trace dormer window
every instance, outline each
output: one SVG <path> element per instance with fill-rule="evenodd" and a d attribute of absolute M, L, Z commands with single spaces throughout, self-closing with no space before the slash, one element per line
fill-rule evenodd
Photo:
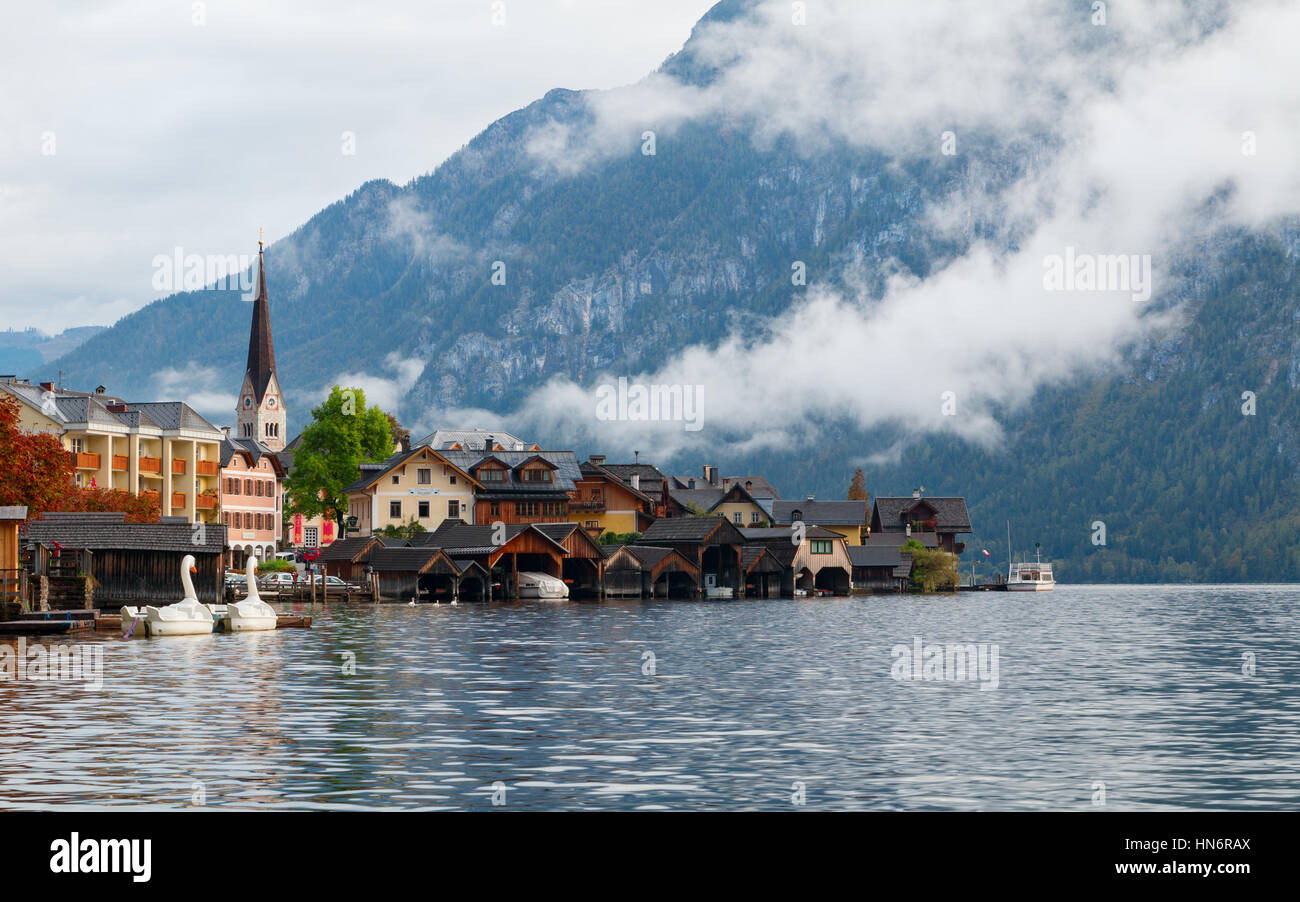
<path fill-rule="evenodd" d="M 484 482 L 504 482 L 505 478 L 505 471 L 497 468 L 481 469 L 478 473 L 479 478 Z"/>
<path fill-rule="evenodd" d="M 550 470 L 541 468 L 528 469 L 523 471 L 523 482 L 544 482 L 548 483 L 553 482 L 552 472 Z"/>

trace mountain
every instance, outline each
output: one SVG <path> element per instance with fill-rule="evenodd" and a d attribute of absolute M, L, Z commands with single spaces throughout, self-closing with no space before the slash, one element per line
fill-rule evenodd
<path fill-rule="evenodd" d="M 41 369 L 43 365 L 58 358 L 107 328 L 102 326 L 70 327 L 55 335 L 50 335 L 40 330 L 30 328 L 22 331 L 9 329 L 0 333 L 0 372 L 22 376 L 29 371 Z"/>
<path fill-rule="evenodd" d="M 556 90 L 491 125 L 433 172 L 402 186 L 373 180 L 324 210 L 265 252 L 277 361 L 295 429 L 326 388 L 346 373 L 391 379 L 399 416 L 409 424 L 471 426 L 479 424 L 425 422 L 431 410 L 474 407 L 506 414 L 555 376 L 588 386 L 606 373 L 648 373 L 686 345 L 710 348 L 792 310 L 802 291 L 791 283 L 791 261 L 800 261 L 827 286 L 879 301 L 897 280 L 925 281 L 985 241 L 1013 251 L 1022 236 L 997 207 L 967 206 L 959 228 L 936 228 L 935 214 L 973 189 L 993 198 L 1063 154 L 1064 143 L 1052 133 L 962 132 L 963 154 L 947 157 L 878 146 L 829 130 L 811 142 L 796 131 L 766 131 L 755 116 L 722 111 L 685 119 L 655 136 L 656 152 L 647 155 L 640 127 L 617 136 L 616 148 L 569 167 L 564 152 L 538 155 L 542 137 L 600 134 L 602 106 L 617 94 Z M 994 444 L 884 421 L 877 429 L 831 411 L 805 439 L 741 452 L 731 436 L 659 464 L 673 473 L 717 463 L 725 471 L 763 473 L 787 496 L 842 497 L 859 459 L 873 493 L 965 494 L 977 529 L 971 544 L 1006 559 L 1005 522 L 1011 520 L 1018 552 L 1040 541 L 1067 580 L 1300 580 L 1300 509 L 1295 477 L 1300 454 L 1295 391 L 1300 384 L 1295 263 L 1300 244 L 1293 225 L 1266 229 L 1205 229 L 1203 246 L 1181 248 L 1176 288 L 1157 299 L 1153 312 L 1176 314 L 1176 325 L 1127 341 L 1120 361 L 1095 359 L 1028 391 L 1028 399 L 992 403 L 1003 433 Z M 183 374 L 194 392 L 236 391 L 242 377 L 248 307 L 233 291 L 183 292 L 146 306 L 44 368 L 62 368 L 65 384 L 106 385 L 112 393 L 146 397 L 159 390 L 157 361 L 173 361 L 176 346 L 198 348 Z M 703 93 L 726 75 L 707 39 L 710 26 L 746 21 L 755 4 L 730 0 L 711 9 L 685 46 L 652 77 Z M 917 366 L 923 367 L 928 336 L 952 327 L 937 320 L 915 335 Z M 882 385 L 908 382 L 915 373 L 879 371 L 867 378 Z M 558 429 L 528 438 L 567 446 L 579 440 Z M 824 363 L 812 353 L 780 365 L 814 370 Z M 1255 414 L 1242 414 L 1244 391 L 1255 392 Z M 1106 524 L 1106 545 L 1094 544 L 1096 520 Z"/>

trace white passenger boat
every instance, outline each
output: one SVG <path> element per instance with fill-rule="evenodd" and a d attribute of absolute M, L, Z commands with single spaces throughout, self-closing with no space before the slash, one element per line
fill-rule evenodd
<path fill-rule="evenodd" d="M 536 572 L 520 572 L 518 576 L 519 584 L 518 589 L 519 597 L 523 598 L 543 600 L 566 600 L 569 596 L 569 588 L 562 580 L 544 573 Z"/>
<path fill-rule="evenodd" d="M 181 578 L 184 594 L 183 599 L 174 604 L 159 607 L 153 606 L 136 607 L 124 606 L 121 610 L 123 628 L 129 632 L 134 629 L 143 629 L 148 637 L 205 634 L 211 634 L 214 626 L 214 615 L 211 609 L 198 601 L 194 588 L 191 575 L 196 572 L 195 557 L 186 554 L 181 563 Z"/>
<path fill-rule="evenodd" d="M 1051 562 L 1043 563 L 1040 559 L 1033 562 L 1011 563 L 1009 570 L 1007 584 L 1007 591 L 1053 591 L 1055 584 Z"/>
<path fill-rule="evenodd" d="M 732 587 L 712 586 L 705 589 L 706 597 L 710 599 L 730 599 L 734 598 L 734 590 Z"/>
<path fill-rule="evenodd" d="M 246 566 L 248 593 L 246 599 L 226 605 L 223 622 L 226 629 L 233 632 L 274 630 L 277 626 L 277 613 L 274 608 L 260 598 L 256 580 L 256 568 L 258 560 L 255 555 L 249 554 Z"/>

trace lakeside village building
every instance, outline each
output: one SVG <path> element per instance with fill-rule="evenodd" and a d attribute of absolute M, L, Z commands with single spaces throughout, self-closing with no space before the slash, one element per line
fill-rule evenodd
<path fill-rule="evenodd" d="M 527 569 L 565 578 L 576 596 L 615 594 L 692 595 L 714 588 L 732 588 L 737 597 L 852 590 L 899 591 L 908 587 L 911 557 L 900 548 L 910 539 L 960 555 L 971 527 L 964 498 L 911 496 L 853 500 L 784 499 L 762 475 L 722 476 L 716 466 L 705 465 L 700 477 L 666 475 L 648 463 L 611 463 L 597 453 L 580 462 L 572 451 L 549 450 L 500 430 L 440 429 L 414 443 L 407 439 L 384 461 L 363 464 L 347 489 L 346 539 L 336 535 L 334 519 L 304 518 L 285 507 L 284 480 L 292 470 L 296 441 L 286 441 L 287 406 L 276 368 L 262 243 L 246 364 L 233 427 L 215 427 L 182 401 L 128 402 L 100 386 L 90 393 L 0 375 L 0 389 L 22 402 L 21 428 L 58 435 L 70 458 L 77 483 L 156 497 L 164 523 L 210 524 L 218 530 L 226 568 L 240 568 L 250 553 L 264 559 L 285 548 L 319 549 L 327 572 L 355 581 L 377 573 L 383 594 L 490 598 L 493 584 Z M 410 541 L 382 538 L 378 532 L 415 521 L 427 530 Z M 641 534 L 632 545 L 598 545 L 606 533 Z M 504 545 L 492 544 L 492 525 L 505 526 Z M 802 541 L 795 544 L 795 525 L 805 525 Z"/>

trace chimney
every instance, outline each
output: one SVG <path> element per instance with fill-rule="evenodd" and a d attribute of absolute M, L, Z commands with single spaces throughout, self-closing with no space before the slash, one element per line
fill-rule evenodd
<path fill-rule="evenodd" d="M 921 496 L 921 489 L 915 489 L 912 494 L 913 499 L 919 499 Z"/>
<path fill-rule="evenodd" d="M 492 435 L 485 436 L 484 451 L 490 454 L 493 450 L 494 441 Z"/>
<path fill-rule="evenodd" d="M 41 382 L 39 384 L 40 388 L 46 391 L 54 391 L 54 382 Z"/>
<path fill-rule="evenodd" d="M 106 387 L 102 385 L 98 385 L 95 390 L 95 394 L 101 396 L 106 393 Z"/>
<path fill-rule="evenodd" d="M 696 488 L 696 481 L 693 477 L 688 480 L 688 489 L 693 490 Z"/>
<path fill-rule="evenodd" d="M 596 466 L 604 466 L 606 459 L 606 455 L 602 454 L 591 454 L 589 457 L 589 461 Z"/>
<path fill-rule="evenodd" d="M 808 502 L 812 502 L 815 500 L 815 496 L 811 494 L 810 494 L 806 496 L 806 501 Z"/>
<path fill-rule="evenodd" d="M 231 427 L 227 425 L 221 427 L 225 440 L 228 441 L 230 440 L 230 435 Z"/>
<path fill-rule="evenodd" d="M 912 534 L 912 527 L 910 522 L 907 522 L 905 526 L 905 533 L 908 538 L 910 538 Z"/>
<path fill-rule="evenodd" d="M 630 478 L 630 483 L 632 488 L 639 491 L 640 489 L 640 474 L 633 474 Z"/>
<path fill-rule="evenodd" d="M 747 493 L 752 491 L 753 484 L 751 480 L 746 480 L 745 484 L 745 488 Z"/>
<path fill-rule="evenodd" d="M 716 486 L 718 479 L 718 467 L 711 465 L 703 465 L 703 477 L 705 482 L 712 486 Z"/>

